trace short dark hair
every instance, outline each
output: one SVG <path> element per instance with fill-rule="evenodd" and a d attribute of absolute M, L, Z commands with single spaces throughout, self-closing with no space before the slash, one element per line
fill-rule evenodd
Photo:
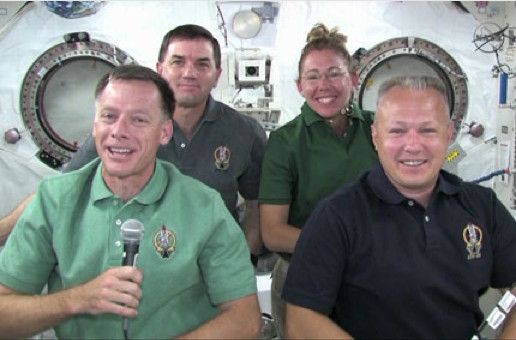
<path fill-rule="evenodd" d="M 217 69 L 221 69 L 221 49 L 219 44 L 217 40 L 208 30 L 201 26 L 192 24 L 188 24 L 179 26 L 169 31 L 163 38 L 158 57 L 158 62 L 163 62 L 169 45 L 174 39 L 182 38 L 187 39 L 203 39 L 207 40 L 211 43 L 213 50 L 215 65 Z"/>
<path fill-rule="evenodd" d="M 114 80 L 138 80 L 152 82 L 157 88 L 161 97 L 162 114 L 167 119 L 171 119 L 175 108 L 175 100 L 174 95 L 166 80 L 153 70 L 147 67 L 132 64 L 130 65 L 125 65 L 116 67 L 102 77 L 97 84 L 95 91 L 95 99 L 98 100 L 101 94 L 110 82 Z"/>

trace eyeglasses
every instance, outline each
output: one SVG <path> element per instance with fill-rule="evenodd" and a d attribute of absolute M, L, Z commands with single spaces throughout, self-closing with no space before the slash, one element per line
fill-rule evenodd
<path fill-rule="evenodd" d="M 348 75 L 348 73 L 340 70 L 331 70 L 331 71 L 321 74 L 317 72 L 309 72 L 300 78 L 310 83 L 318 83 L 322 78 L 326 78 L 327 80 L 331 82 L 335 82 L 341 80 L 343 77 Z"/>

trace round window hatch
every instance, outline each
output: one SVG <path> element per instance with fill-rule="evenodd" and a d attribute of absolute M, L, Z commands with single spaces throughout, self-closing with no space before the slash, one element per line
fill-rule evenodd
<path fill-rule="evenodd" d="M 92 129 L 95 109 L 94 100 L 94 90 L 99 79 L 106 73 L 116 66 L 136 63 L 132 57 L 112 44 L 90 39 L 89 34 L 85 32 L 77 32 L 64 35 L 64 42 L 54 46 L 43 53 L 30 67 L 23 80 L 20 97 L 20 106 L 22 118 L 34 141 L 40 149 L 38 153 L 39 159 L 52 168 L 58 168 L 68 161 L 77 150 Z"/>
<path fill-rule="evenodd" d="M 359 60 L 356 69 L 358 77 L 358 85 L 355 92 L 355 97 L 360 107 L 364 109 L 375 111 L 379 86 L 386 80 L 396 76 L 413 75 L 433 76 L 441 80 L 445 87 L 450 101 L 450 115 L 455 127 L 454 139 L 461 128 L 462 121 L 467 111 L 468 99 L 467 77 L 455 60 L 444 50 L 437 45 L 424 39 L 409 37 L 401 37 L 388 40 L 376 45 L 362 55 Z"/>

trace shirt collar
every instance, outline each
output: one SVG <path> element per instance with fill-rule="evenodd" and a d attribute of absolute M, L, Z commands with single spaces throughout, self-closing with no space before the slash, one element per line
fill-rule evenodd
<path fill-rule="evenodd" d="M 305 101 L 301 108 L 301 113 L 306 125 L 309 126 L 315 123 L 320 121 L 325 122 L 325 119 L 323 118 L 310 107 L 306 101 Z M 351 109 L 350 117 L 353 118 L 359 119 L 363 121 L 364 119 L 361 111 L 355 103 L 350 103 Z"/>
<path fill-rule="evenodd" d="M 402 195 L 394 186 L 387 177 L 382 166 L 379 163 L 371 169 L 367 176 L 367 182 L 370 187 L 378 198 L 390 204 L 399 204 L 408 199 Z M 457 194 L 460 190 L 460 184 L 461 180 L 456 176 L 443 170 L 440 170 L 436 191 L 449 196 Z"/>
<path fill-rule="evenodd" d="M 161 161 L 156 160 L 155 170 L 151 178 L 140 193 L 139 193 L 130 201 L 136 201 L 141 204 L 146 205 L 152 204 L 162 198 L 167 186 L 167 174 Z M 92 193 L 91 191 L 92 202 L 96 202 L 104 199 L 116 197 L 115 196 L 106 185 L 102 176 L 102 163 L 99 158 L 97 161 L 97 165 L 92 182 Z"/>
<path fill-rule="evenodd" d="M 217 103 L 210 94 L 209 96 L 200 121 L 197 125 L 194 134 L 195 135 L 200 128 L 204 122 L 208 122 L 218 120 L 221 114 L 221 110 Z M 179 126 L 175 120 L 173 120 L 174 133 L 173 138 L 174 140 L 174 135 L 177 139 L 176 133 L 179 136 L 184 136 L 184 134 Z"/>
<path fill-rule="evenodd" d="M 213 121 L 217 119 L 220 115 L 220 110 L 216 109 L 217 104 L 216 102 L 211 95 L 209 95 L 203 115 L 202 121 Z"/>
<path fill-rule="evenodd" d="M 94 172 L 94 176 L 92 181 L 91 198 L 93 202 L 101 200 L 114 196 L 112 192 L 108 188 L 105 183 L 102 176 L 102 168 L 100 158 L 98 158 L 94 161 L 97 163 Z"/>

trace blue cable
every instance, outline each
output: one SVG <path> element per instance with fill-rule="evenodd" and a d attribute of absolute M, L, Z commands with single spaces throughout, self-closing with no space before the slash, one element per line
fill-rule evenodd
<path fill-rule="evenodd" d="M 490 179 L 496 176 L 510 173 L 509 169 L 502 169 L 491 172 L 490 174 L 481 177 L 470 182 L 473 183 L 479 183 Z"/>

